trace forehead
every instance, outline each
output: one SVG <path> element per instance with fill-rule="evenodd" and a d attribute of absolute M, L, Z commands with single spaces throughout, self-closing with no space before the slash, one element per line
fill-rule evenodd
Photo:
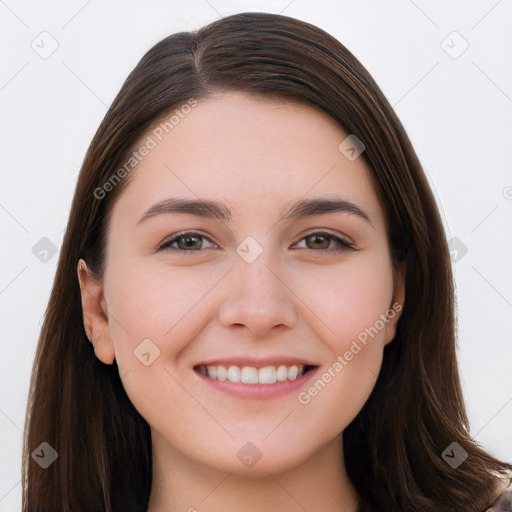
<path fill-rule="evenodd" d="M 269 215 L 271 202 L 278 213 L 290 202 L 306 196 L 316 196 L 334 193 L 364 205 L 371 215 L 378 218 L 381 213 L 371 180 L 370 170 L 362 157 L 350 160 L 340 151 L 339 146 L 349 135 L 330 116 L 316 108 L 299 102 L 234 93 L 224 93 L 197 100 L 194 108 L 177 108 L 143 135 L 139 144 L 152 146 L 137 164 L 115 210 L 129 206 L 131 212 L 172 196 L 215 199 L 227 203 L 233 211 L 258 208 L 264 200 Z"/>

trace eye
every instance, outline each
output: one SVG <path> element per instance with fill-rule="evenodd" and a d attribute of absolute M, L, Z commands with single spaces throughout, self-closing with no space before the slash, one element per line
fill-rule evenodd
<path fill-rule="evenodd" d="M 341 251 L 345 249 L 354 249 L 354 245 L 350 242 L 341 237 L 328 232 L 316 232 L 308 235 L 301 240 L 295 247 L 314 250 L 333 251 Z"/>
<path fill-rule="evenodd" d="M 173 250 L 185 252 L 196 252 L 205 249 L 218 247 L 218 245 L 211 242 L 206 236 L 196 232 L 182 232 L 174 235 L 170 238 L 165 240 L 158 246 L 157 251 L 166 250 Z M 204 245 L 205 241 L 207 245 Z"/>

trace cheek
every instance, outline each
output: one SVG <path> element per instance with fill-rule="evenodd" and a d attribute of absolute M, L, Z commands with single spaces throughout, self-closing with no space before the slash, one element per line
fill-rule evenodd
<path fill-rule="evenodd" d="M 346 427 L 360 411 L 374 387 L 381 366 L 386 335 L 386 328 L 389 322 L 385 316 L 392 306 L 393 292 L 393 278 L 391 262 L 380 254 L 380 258 L 370 255 L 351 265 L 341 265 L 336 273 L 319 272 L 312 278 L 304 278 L 296 283 L 301 283 L 299 294 L 306 304 L 311 305 L 311 313 L 307 313 L 310 325 L 316 325 L 316 333 L 330 350 L 330 360 L 320 368 L 308 387 L 297 398 L 305 415 L 323 419 L 317 428 L 324 429 L 326 436 L 333 435 Z"/>
<path fill-rule="evenodd" d="M 188 267 L 162 268 L 146 263 L 132 266 L 124 271 L 121 263 L 110 275 L 107 288 L 108 292 L 107 302 L 111 313 L 110 331 L 115 347 L 118 364 L 129 368 L 133 361 L 133 352 L 143 340 L 150 339 L 167 356 L 171 358 L 179 353 L 195 335 L 199 333 L 204 320 L 209 290 L 214 287 L 220 276 L 206 269 L 199 269 L 192 272 Z"/>
<path fill-rule="evenodd" d="M 346 428 L 362 409 L 373 389 L 380 371 L 385 343 L 386 323 L 381 318 L 388 310 L 391 298 L 390 290 L 386 285 L 378 294 L 372 295 L 375 283 L 363 283 L 352 276 L 343 282 L 348 286 L 340 290 L 336 306 L 329 310 L 330 314 L 325 316 L 325 322 L 336 334 L 330 333 L 323 338 L 324 344 L 328 346 L 330 353 L 329 361 L 318 369 L 316 374 L 307 387 L 296 398 L 301 407 L 304 417 L 322 418 L 317 427 L 321 436 L 332 437 Z M 357 285 L 350 289 L 348 285 L 353 283 Z"/>
<path fill-rule="evenodd" d="M 341 265 L 329 272 L 318 272 L 313 276 L 306 276 L 297 281 L 299 289 L 298 293 L 317 318 L 316 323 L 324 334 L 323 339 L 335 355 L 339 355 L 350 349 L 353 340 L 364 341 L 365 337 L 375 340 L 375 350 L 381 349 L 387 323 L 383 323 L 382 318 L 391 306 L 393 295 L 393 281 L 391 261 L 379 252 L 379 256 L 368 254 L 345 266 Z"/>
<path fill-rule="evenodd" d="M 117 363 L 124 388 L 134 406 L 151 425 L 158 425 L 168 417 L 169 409 L 186 411 L 190 408 L 190 394 L 178 383 L 183 381 L 180 371 L 187 372 L 191 369 L 184 366 L 180 357 L 191 341 L 199 335 L 209 314 L 208 291 L 213 288 L 221 276 L 216 272 L 196 270 L 192 277 L 190 267 L 160 268 L 146 263 L 125 268 L 121 261 L 110 274 L 107 287 L 109 309 L 112 314 L 108 325 L 115 349 Z M 175 429 L 183 434 L 187 427 L 178 423 L 186 420 L 185 416 L 171 417 Z M 199 409 L 194 411 L 204 423 L 210 418 Z M 176 374 L 178 381 L 171 376 Z"/>

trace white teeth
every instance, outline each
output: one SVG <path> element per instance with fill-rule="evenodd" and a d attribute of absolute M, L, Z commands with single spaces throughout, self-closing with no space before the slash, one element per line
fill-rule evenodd
<path fill-rule="evenodd" d="M 213 366 L 207 366 L 207 368 L 208 376 L 214 379 L 216 379 L 218 374 L 217 373 L 217 367 Z M 224 379 L 218 379 L 221 380 L 226 380 Z"/>
<path fill-rule="evenodd" d="M 275 367 L 271 366 L 267 366 L 260 369 L 258 373 L 258 377 L 259 383 L 266 384 L 272 384 L 276 382 L 276 371 Z"/>
<path fill-rule="evenodd" d="M 222 366 L 216 367 L 212 367 L 208 366 L 208 368 L 216 368 L 216 376 L 217 380 L 222 381 L 228 380 L 227 379 L 227 373 L 226 369 Z M 209 377 L 215 379 L 215 376 L 209 372 Z"/>
<path fill-rule="evenodd" d="M 288 376 L 288 371 L 286 366 L 283 365 L 278 367 L 276 374 L 277 381 L 283 381 L 287 380 Z"/>
<path fill-rule="evenodd" d="M 297 378 L 298 374 L 298 368 L 295 364 L 288 369 L 288 379 L 290 380 L 294 380 Z"/>
<path fill-rule="evenodd" d="M 256 368 L 252 367 L 243 367 L 241 372 L 241 376 L 240 381 L 247 384 L 258 383 L 258 371 Z"/>
<path fill-rule="evenodd" d="M 239 367 L 237 366 L 230 366 L 227 375 L 229 381 L 237 383 L 240 382 L 241 372 Z"/>
<path fill-rule="evenodd" d="M 234 383 L 253 384 L 259 383 L 262 384 L 272 384 L 289 380 L 294 380 L 301 376 L 305 373 L 305 365 L 293 365 L 289 366 L 281 365 L 277 367 L 273 366 L 268 366 L 258 369 L 255 367 L 239 367 L 235 365 L 231 365 L 227 370 L 224 366 L 202 365 L 198 367 L 199 372 L 215 380 L 223 381 L 227 380 Z"/>

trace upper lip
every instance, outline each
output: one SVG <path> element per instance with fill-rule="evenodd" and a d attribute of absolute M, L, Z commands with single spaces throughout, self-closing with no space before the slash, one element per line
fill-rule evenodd
<path fill-rule="evenodd" d="M 204 366 L 222 366 L 227 367 L 231 366 L 263 368 L 269 366 L 273 366 L 277 367 L 282 366 L 302 365 L 311 367 L 318 366 L 310 361 L 300 358 L 285 356 L 277 356 L 273 357 L 260 358 L 248 357 L 237 357 L 213 359 L 196 364 L 195 367 Z"/>

